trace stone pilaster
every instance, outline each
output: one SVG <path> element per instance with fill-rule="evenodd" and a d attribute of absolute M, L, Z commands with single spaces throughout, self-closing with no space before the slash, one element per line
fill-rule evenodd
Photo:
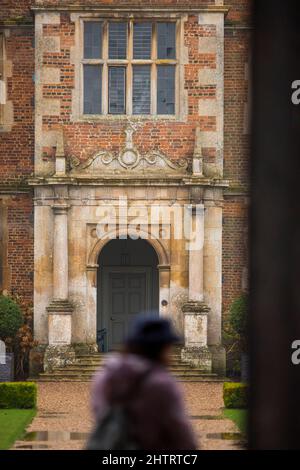
<path fill-rule="evenodd" d="M 48 315 L 48 346 L 45 353 L 44 360 L 44 368 L 46 372 L 56 367 L 60 367 L 73 362 L 75 358 L 75 352 L 71 345 L 72 335 L 72 316 L 73 308 L 68 299 L 68 212 L 69 206 L 66 204 L 57 204 L 52 207 L 54 218 L 53 260 L 53 297 L 47 309 Z"/>
<path fill-rule="evenodd" d="M 204 233 L 204 208 L 203 204 L 198 204 L 190 207 L 190 212 L 192 233 L 196 234 L 195 239 L 190 243 L 189 248 L 189 299 L 187 303 L 183 305 L 182 309 L 184 317 L 184 347 L 181 352 L 182 360 L 194 366 L 210 372 L 212 367 L 212 363 L 211 354 L 207 346 L 207 328 L 208 322 L 207 317 L 210 309 L 204 302 L 203 257 Z"/>

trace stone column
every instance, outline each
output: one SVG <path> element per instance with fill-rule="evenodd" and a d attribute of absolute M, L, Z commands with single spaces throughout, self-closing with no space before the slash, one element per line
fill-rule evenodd
<path fill-rule="evenodd" d="M 68 213 L 69 205 L 58 205 L 52 207 L 54 215 L 54 223 L 53 258 L 53 300 L 68 300 Z"/>
<path fill-rule="evenodd" d="M 54 217 L 53 260 L 53 296 L 52 300 L 47 308 L 48 316 L 48 340 L 49 344 L 46 351 L 44 359 L 44 369 L 47 371 L 73 362 L 75 355 L 73 347 L 71 346 L 72 330 L 72 316 L 73 308 L 68 299 L 68 211 L 69 207 L 66 203 L 52 206 Z"/>
<path fill-rule="evenodd" d="M 204 208 L 203 204 L 190 205 L 190 221 L 191 233 L 196 235 L 194 240 L 189 243 L 189 298 L 187 303 L 183 305 L 182 309 L 184 317 L 184 339 L 185 343 L 181 353 L 182 360 L 189 363 L 195 367 L 198 367 L 206 371 L 211 371 L 212 362 L 210 353 L 207 346 L 207 318 L 209 310 L 208 306 L 204 303 L 203 260 L 204 236 Z"/>

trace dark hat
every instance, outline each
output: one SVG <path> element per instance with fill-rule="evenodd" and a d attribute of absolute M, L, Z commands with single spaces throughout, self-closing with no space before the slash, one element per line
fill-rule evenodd
<path fill-rule="evenodd" d="M 126 343 L 129 344 L 140 344 L 144 345 L 159 344 L 171 344 L 179 342 L 181 338 L 179 337 L 173 329 L 171 322 L 165 318 L 149 317 L 139 316 L 132 325 L 131 330 L 127 338 Z"/>

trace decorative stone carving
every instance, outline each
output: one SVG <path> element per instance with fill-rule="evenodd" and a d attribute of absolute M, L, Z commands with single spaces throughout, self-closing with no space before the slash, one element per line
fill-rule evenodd
<path fill-rule="evenodd" d="M 153 150 L 143 155 L 134 147 L 133 140 L 133 134 L 135 129 L 130 125 L 125 129 L 126 139 L 124 148 L 118 153 L 105 150 L 99 151 L 85 162 L 79 163 L 78 159 L 72 157 L 68 160 L 71 168 L 70 174 L 74 175 L 81 174 L 93 175 L 102 174 L 123 174 L 135 170 L 140 173 L 159 173 L 163 172 L 166 173 L 173 172 L 171 173 L 187 174 L 188 160 L 182 159 L 177 162 L 171 160 L 159 151 Z"/>

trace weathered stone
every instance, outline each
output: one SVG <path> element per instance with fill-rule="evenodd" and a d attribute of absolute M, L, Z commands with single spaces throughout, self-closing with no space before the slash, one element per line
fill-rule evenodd
<path fill-rule="evenodd" d="M 44 372 L 44 359 L 45 351 L 47 347 L 47 345 L 43 344 L 45 345 L 39 345 L 32 349 L 31 348 L 29 360 L 30 367 L 29 376 L 32 378 L 38 377 L 40 373 Z"/>
<path fill-rule="evenodd" d="M 217 374 L 220 376 L 225 376 L 226 374 L 226 352 L 225 348 L 221 345 L 208 345 L 208 347 L 212 357 L 212 372 Z"/>
<path fill-rule="evenodd" d="M 48 345 L 45 351 L 44 360 L 44 372 L 50 372 L 55 369 L 69 365 L 74 363 L 76 358 L 74 349 L 72 345 Z"/>
<path fill-rule="evenodd" d="M 194 367 L 202 369 L 203 371 L 210 372 L 212 371 L 212 356 L 210 351 L 206 345 L 202 347 L 184 347 L 181 351 L 181 357 L 182 361 L 186 362 Z"/>

